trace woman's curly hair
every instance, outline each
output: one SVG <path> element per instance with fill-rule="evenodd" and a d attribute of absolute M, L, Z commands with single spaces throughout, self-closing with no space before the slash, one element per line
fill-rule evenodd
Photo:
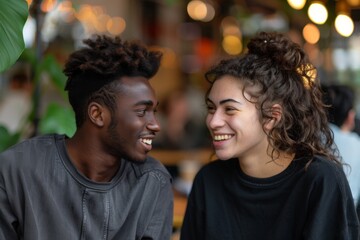
<path fill-rule="evenodd" d="M 64 72 L 68 79 L 65 88 L 68 92 L 69 101 L 73 108 L 75 113 L 77 127 L 80 127 L 86 119 L 88 102 L 97 101 L 106 105 L 113 113 L 116 107 L 115 102 L 117 93 L 116 87 L 118 80 L 125 76 L 130 77 L 144 77 L 149 79 L 155 75 L 159 69 L 162 53 L 158 51 L 150 51 L 139 42 L 122 41 L 119 37 L 112 38 L 104 35 L 103 36 L 97 35 L 95 38 L 87 39 L 83 41 L 87 46 L 72 53 L 65 65 Z"/>
<path fill-rule="evenodd" d="M 298 156 L 305 156 L 311 159 L 316 155 L 326 156 L 331 160 L 339 163 L 337 152 L 333 145 L 333 136 L 328 124 L 326 110 L 322 100 L 322 94 L 315 67 L 309 62 L 305 53 L 298 44 L 294 43 L 283 34 L 261 32 L 255 37 L 251 39 L 247 46 L 248 50 L 246 54 L 232 58 L 223 60 L 205 74 L 206 80 L 212 84 L 221 77 L 227 75 L 235 77 L 244 84 L 243 95 L 247 88 L 252 100 L 259 110 L 260 120 L 264 123 L 271 118 L 271 105 L 276 104 L 282 105 L 282 117 L 278 124 L 268 133 L 269 143 L 273 150 L 270 155 L 274 158 L 282 151 L 289 153 L 294 153 Z"/>

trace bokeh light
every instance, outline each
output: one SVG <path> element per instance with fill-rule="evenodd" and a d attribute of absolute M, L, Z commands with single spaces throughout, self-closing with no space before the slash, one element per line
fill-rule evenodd
<path fill-rule="evenodd" d="M 325 6 L 320 2 L 314 2 L 309 6 L 308 11 L 308 15 L 311 21 L 312 21 L 317 24 L 324 24 L 326 21 L 328 17 L 328 12 Z"/>
<path fill-rule="evenodd" d="M 287 0 L 288 4 L 293 8 L 297 10 L 299 10 L 303 8 L 306 2 L 306 0 Z"/>
<path fill-rule="evenodd" d="M 309 43 L 311 44 L 315 44 L 319 41 L 320 37 L 320 31 L 317 26 L 311 23 L 310 23 L 306 25 L 305 25 L 302 32 L 303 34 L 304 39 Z"/>
<path fill-rule="evenodd" d="M 345 37 L 348 37 L 353 33 L 354 29 L 354 24 L 351 18 L 348 16 L 344 14 L 340 14 L 336 17 L 335 22 L 335 28 L 337 32 L 341 35 Z"/>

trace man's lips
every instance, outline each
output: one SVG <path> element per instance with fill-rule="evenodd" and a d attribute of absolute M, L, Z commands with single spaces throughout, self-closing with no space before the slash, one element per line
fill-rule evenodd
<path fill-rule="evenodd" d="M 145 147 L 146 151 L 150 151 L 152 148 L 152 144 L 154 137 L 155 139 L 155 134 L 153 133 L 148 133 L 150 132 L 142 134 L 141 134 L 139 139 L 143 146 Z"/>
<path fill-rule="evenodd" d="M 140 138 L 140 141 L 144 143 L 144 144 L 151 145 L 152 145 L 152 139 L 148 138 Z"/>

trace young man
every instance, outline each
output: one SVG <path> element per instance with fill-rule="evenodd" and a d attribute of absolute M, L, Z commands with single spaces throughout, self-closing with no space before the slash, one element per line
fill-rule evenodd
<path fill-rule="evenodd" d="M 70 102 L 75 112 L 77 129 L 73 137 L 54 134 L 32 138 L 12 147 L 0 155 L 0 239 L 10 240 L 15 239 L 59 240 L 68 239 L 117 239 L 121 240 L 148 239 L 170 239 L 172 228 L 173 199 L 171 185 L 171 178 L 162 164 L 147 155 L 151 148 L 152 141 L 160 128 L 154 114 L 158 104 L 154 91 L 148 80 L 155 75 L 160 65 L 161 53 L 147 50 L 144 46 L 134 42 L 127 42 L 120 39 L 97 35 L 98 38 L 85 40 L 86 47 L 71 54 L 64 70 L 68 80 L 65 88 L 68 92 Z"/>

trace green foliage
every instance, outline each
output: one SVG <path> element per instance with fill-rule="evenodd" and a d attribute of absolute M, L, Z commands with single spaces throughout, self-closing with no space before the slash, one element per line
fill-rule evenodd
<path fill-rule="evenodd" d="M 55 103 L 51 103 L 48 107 L 46 112 L 42 118 L 40 122 L 40 132 L 43 134 L 49 133 L 53 133 L 55 132 L 61 134 L 65 134 L 70 137 L 74 134 L 76 129 L 75 124 L 75 117 L 73 112 L 71 108 L 62 106 L 59 104 Z"/>
<path fill-rule="evenodd" d="M 61 67 L 53 55 L 46 55 L 42 61 L 40 69 L 41 72 L 45 72 L 50 76 L 52 81 L 54 85 L 65 98 L 66 96 L 64 90 L 67 78 L 66 77 L 63 72 Z"/>
<path fill-rule="evenodd" d="M 0 72 L 2 72 L 14 64 L 19 57 L 23 51 L 25 47 L 22 31 L 28 16 L 28 8 L 26 0 L 0 0 L 0 60 Z"/>
<path fill-rule="evenodd" d="M 19 132 L 12 134 L 2 125 L 0 125 L 0 152 L 1 152 L 11 146 L 18 142 L 20 138 L 20 134 Z"/>
<path fill-rule="evenodd" d="M 73 112 L 71 108 L 60 104 L 55 102 L 51 102 L 48 106 L 45 113 L 40 120 L 40 124 L 39 128 L 40 134 L 52 133 L 65 134 L 70 137 L 73 135 L 76 129 L 75 122 L 75 117 Z M 66 77 L 63 72 L 62 68 L 53 55 L 46 55 L 40 63 L 39 66 L 38 71 L 42 74 L 46 73 L 51 80 L 53 84 L 57 89 L 59 94 L 66 100 L 67 95 L 64 90 L 65 85 L 66 81 Z"/>
<path fill-rule="evenodd" d="M 42 134 L 52 133 L 65 134 L 70 137 L 73 135 L 76 129 L 74 113 L 70 107 L 61 105 L 60 103 L 55 102 L 51 102 L 47 107 L 43 116 L 40 116 L 39 129 L 39 133 Z M 46 74 L 58 91 L 59 95 L 64 98 L 64 102 L 67 101 L 67 95 L 64 90 L 66 82 L 66 77 L 63 72 L 62 68 L 54 56 L 50 54 L 45 55 L 40 61 L 35 61 L 35 52 L 31 49 L 26 49 L 21 57 L 22 60 L 30 62 L 32 66 L 35 71 L 35 80 L 36 84 L 41 85 L 41 77 Z M 34 107 L 29 119 L 33 121 L 37 105 L 33 104 Z M 41 96 L 34 96 L 34 102 L 36 98 Z"/>
<path fill-rule="evenodd" d="M 66 77 L 62 71 L 62 66 L 59 64 L 54 56 L 50 54 L 46 55 L 40 60 L 36 59 L 35 49 L 25 49 L 18 60 L 30 63 L 31 66 L 35 73 L 34 79 L 36 84 L 42 85 L 41 78 L 45 75 L 49 78 L 58 91 L 59 95 L 63 97 L 65 103 L 67 95 L 64 91 L 64 87 L 66 82 Z M 45 110 L 44 114 L 39 116 L 39 125 L 38 134 L 56 133 L 65 134 L 70 137 L 73 136 L 76 129 L 75 118 L 73 111 L 69 106 L 64 106 L 57 102 L 50 102 Z M 19 132 L 13 133 L 9 132 L 5 127 L 0 125 L 0 152 L 20 141 L 23 132 L 26 132 L 26 128 L 28 128 L 30 123 L 34 120 L 37 109 L 35 102 L 36 97 L 42 97 L 40 96 L 33 96 L 33 107 L 31 112 L 28 117 L 28 121 L 19 129 Z M 34 93 L 35 95 L 40 93 Z"/>

